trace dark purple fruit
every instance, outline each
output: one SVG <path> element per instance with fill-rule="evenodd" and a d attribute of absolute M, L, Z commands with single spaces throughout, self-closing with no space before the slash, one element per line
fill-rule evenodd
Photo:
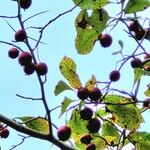
<path fill-rule="evenodd" d="M 88 133 L 86 133 L 82 135 L 80 139 L 81 143 L 85 144 L 89 144 L 91 142 L 92 138 L 90 134 Z"/>
<path fill-rule="evenodd" d="M 24 9 L 28 9 L 31 5 L 32 4 L 32 0 L 20 0 L 20 7 Z"/>
<path fill-rule="evenodd" d="M 66 126 L 68 125 L 64 125 L 60 127 L 59 126 L 57 133 L 57 137 L 58 135 L 59 140 L 64 141 L 68 140 L 69 139 L 71 135 L 71 131 L 70 127 Z"/>
<path fill-rule="evenodd" d="M 83 120 L 88 120 L 92 118 L 93 114 L 93 110 L 90 108 L 86 107 L 80 111 L 80 115 Z"/>
<path fill-rule="evenodd" d="M 48 71 L 48 68 L 46 64 L 41 62 L 42 63 L 38 63 L 36 66 L 36 70 L 37 74 L 42 75 L 46 75 Z"/>
<path fill-rule="evenodd" d="M 19 55 L 19 50 L 16 48 L 11 48 L 10 50 L 9 48 L 8 55 L 9 57 L 13 59 L 17 58 Z"/>
<path fill-rule="evenodd" d="M 89 120 L 88 121 L 87 126 L 86 126 L 89 131 L 89 132 L 94 133 L 98 132 L 101 126 L 100 121 L 98 119 L 94 118 L 93 118 Z"/>
<path fill-rule="evenodd" d="M 23 52 L 19 55 L 18 59 L 19 63 L 23 66 L 29 66 L 30 65 L 32 61 L 32 57 L 30 53 L 28 52 Z"/>
<path fill-rule="evenodd" d="M 146 28 L 145 30 L 144 28 L 145 34 L 146 32 L 145 39 L 149 40 L 150 38 L 150 28 Z"/>
<path fill-rule="evenodd" d="M 95 86 L 92 90 L 91 92 L 90 90 L 89 97 L 92 101 L 93 101 L 97 102 L 100 98 L 102 94 L 100 89 L 96 87 Z"/>
<path fill-rule="evenodd" d="M 114 82 L 119 80 L 120 78 L 120 72 L 118 70 L 114 70 L 110 73 L 109 78 L 110 80 Z"/>
<path fill-rule="evenodd" d="M 86 146 L 86 150 L 96 150 L 96 145 L 93 143 L 91 143 Z"/>
<path fill-rule="evenodd" d="M 141 68 L 142 66 L 142 62 L 139 58 L 135 58 L 131 60 L 131 67 L 134 68 Z"/>
<path fill-rule="evenodd" d="M 9 130 L 6 128 L 5 128 L 1 130 L 0 133 L 1 138 L 7 138 L 9 135 Z"/>
<path fill-rule="evenodd" d="M 146 99 L 143 103 L 143 106 L 146 107 L 150 107 L 150 99 Z"/>
<path fill-rule="evenodd" d="M 112 37 L 108 34 L 102 34 L 100 38 L 100 42 L 101 46 L 105 48 L 105 47 L 109 47 L 112 43 Z"/>
<path fill-rule="evenodd" d="M 136 31 L 134 37 L 135 35 L 136 40 L 142 40 L 145 35 L 146 32 L 142 29 L 138 29 L 140 30 Z"/>
<path fill-rule="evenodd" d="M 79 99 L 84 100 L 88 98 L 89 94 L 89 90 L 85 87 L 80 87 L 82 88 L 79 88 L 77 92 L 77 96 Z"/>
<path fill-rule="evenodd" d="M 146 54 L 145 53 L 144 59 L 149 59 L 150 57 L 150 52 Z"/>
<path fill-rule="evenodd" d="M 24 66 L 23 70 L 24 69 L 25 74 L 30 75 L 34 73 L 35 69 L 35 65 L 31 63 L 30 65 Z"/>
<path fill-rule="evenodd" d="M 139 30 L 139 23 L 136 21 L 131 21 L 129 25 L 130 26 L 128 26 L 130 31 L 134 31 L 135 32 Z"/>
<path fill-rule="evenodd" d="M 21 42 L 25 40 L 27 37 L 25 30 L 22 29 L 18 30 L 15 34 L 15 39 L 17 42 Z"/>

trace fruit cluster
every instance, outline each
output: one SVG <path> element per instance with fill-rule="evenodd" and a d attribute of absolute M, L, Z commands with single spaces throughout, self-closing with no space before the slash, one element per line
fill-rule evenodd
<path fill-rule="evenodd" d="M 79 99 L 84 100 L 88 98 L 89 97 L 91 101 L 98 102 L 100 99 L 102 95 L 101 91 L 98 87 L 94 87 L 90 92 L 86 87 L 82 87 L 80 88 L 79 88 L 77 92 L 77 96 Z"/>
<path fill-rule="evenodd" d="M 150 28 L 143 29 L 141 25 L 140 25 L 138 21 L 134 20 L 132 21 L 131 21 L 128 27 L 131 32 L 134 32 L 134 35 L 135 39 L 140 40 L 144 39 L 142 38 L 146 39 L 150 39 Z"/>
<path fill-rule="evenodd" d="M 2 124 L 0 124 L 0 137 L 3 138 L 7 138 L 9 135 L 9 131 L 5 126 L 4 128 Z"/>

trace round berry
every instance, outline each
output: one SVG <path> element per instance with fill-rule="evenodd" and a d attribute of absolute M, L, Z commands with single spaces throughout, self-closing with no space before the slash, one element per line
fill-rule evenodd
<path fill-rule="evenodd" d="M 135 58 L 131 60 L 131 67 L 134 68 L 140 68 L 142 66 L 142 62 L 139 58 Z"/>
<path fill-rule="evenodd" d="M 6 128 L 5 128 L 1 130 L 0 133 L 1 138 L 7 138 L 9 135 L 9 130 Z"/>
<path fill-rule="evenodd" d="M 30 65 L 24 66 L 23 70 L 24 69 L 25 74 L 30 75 L 34 73 L 35 69 L 35 65 L 31 63 Z"/>
<path fill-rule="evenodd" d="M 82 88 L 79 88 L 77 92 L 77 96 L 79 99 L 84 100 L 88 98 L 89 94 L 89 90 L 85 87 L 80 87 Z"/>
<path fill-rule="evenodd" d="M 119 80 L 120 78 L 120 72 L 118 70 L 114 70 L 110 73 L 109 78 L 110 80 L 114 82 Z"/>
<path fill-rule="evenodd" d="M 22 52 L 19 56 L 18 58 L 19 64 L 23 66 L 27 66 L 31 64 L 32 60 L 32 57 L 30 53 L 28 52 Z"/>
<path fill-rule="evenodd" d="M 36 66 L 36 70 L 37 74 L 42 75 L 46 75 L 48 71 L 48 68 L 46 64 L 41 62 L 42 63 L 38 63 Z"/>
<path fill-rule="evenodd" d="M 15 39 L 17 42 L 21 42 L 25 40 L 27 36 L 25 30 L 22 29 L 18 30 L 15 34 Z"/>
<path fill-rule="evenodd" d="M 13 59 L 17 58 L 19 55 L 19 50 L 16 48 L 11 48 L 10 50 L 9 48 L 8 55 L 9 57 Z"/>
<path fill-rule="evenodd" d="M 100 42 L 101 46 L 105 48 L 106 47 L 107 47 L 111 46 L 112 42 L 112 37 L 108 34 L 102 34 L 100 38 Z"/>
<path fill-rule="evenodd" d="M 92 138 L 90 134 L 88 133 L 84 133 L 86 134 L 83 134 L 80 138 L 81 143 L 85 144 L 89 144 L 91 142 Z"/>
<path fill-rule="evenodd" d="M 20 7 L 24 9 L 28 9 L 31 5 L 32 4 L 32 0 L 20 0 Z"/>
<path fill-rule="evenodd" d="M 59 126 L 57 133 L 57 137 L 58 135 L 59 140 L 64 141 L 68 140 L 69 139 L 71 135 L 71 131 L 70 127 L 66 126 L 68 125 L 64 125 L 60 127 Z"/>
<path fill-rule="evenodd" d="M 144 99 L 143 106 L 146 107 L 150 107 L 150 99 L 146 99 L 145 101 Z"/>
<path fill-rule="evenodd" d="M 93 114 L 93 110 L 90 108 L 86 107 L 80 111 L 80 115 L 83 120 L 88 120 L 92 118 Z"/>
<path fill-rule="evenodd" d="M 128 26 L 130 31 L 134 31 L 135 32 L 139 30 L 139 23 L 136 21 L 131 21 L 129 25 L 130 26 Z"/>
<path fill-rule="evenodd" d="M 86 150 L 96 150 L 96 145 L 93 143 L 91 143 L 86 146 Z"/>
<path fill-rule="evenodd" d="M 88 121 L 87 126 L 86 126 L 89 131 L 89 132 L 94 133 L 98 132 L 101 126 L 100 121 L 98 119 L 94 118 L 93 118 L 89 120 Z"/>
<path fill-rule="evenodd" d="M 146 32 L 142 29 L 140 29 L 134 33 L 136 34 L 134 35 L 137 40 L 142 40 L 145 35 Z"/>
<path fill-rule="evenodd" d="M 100 89 L 96 87 L 95 86 L 92 90 L 91 92 L 90 90 L 89 97 L 92 101 L 93 101 L 97 102 L 100 98 L 102 94 Z"/>

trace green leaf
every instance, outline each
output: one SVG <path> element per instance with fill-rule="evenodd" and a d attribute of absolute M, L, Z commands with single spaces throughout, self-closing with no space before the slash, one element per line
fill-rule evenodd
<path fill-rule="evenodd" d="M 71 87 L 64 82 L 65 81 L 60 80 L 57 84 L 54 91 L 55 95 L 56 96 L 63 92 L 63 91 L 68 90 L 72 90 L 74 89 L 70 88 Z"/>
<path fill-rule="evenodd" d="M 60 112 L 59 118 L 64 114 L 68 107 L 73 101 L 73 100 L 66 97 L 65 97 L 61 104 L 61 114 Z"/>
<path fill-rule="evenodd" d="M 106 147 L 106 142 L 102 139 L 99 137 L 93 137 L 95 138 L 91 141 L 96 145 L 96 150 L 104 150 Z"/>
<path fill-rule="evenodd" d="M 108 114 L 105 109 L 100 108 L 100 109 L 96 111 L 96 114 L 101 117 L 105 117 L 107 114 L 108 116 Z"/>
<path fill-rule="evenodd" d="M 135 143 L 136 149 L 139 150 L 148 150 L 150 147 L 150 133 L 144 132 L 136 132 L 134 133 L 129 135 L 130 139 L 134 141 Z"/>
<path fill-rule="evenodd" d="M 62 74 L 69 82 L 70 86 L 76 89 L 80 88 L 82 86 L 79 78 L 77 74 L 76 73 L 76 65 L 75 63 L 71 58 L 64 56 L 60 63 L 59 68 Z"/>
<path fill-rule="evenodd" d="M 144 92 L 145 96 L 150 97 L 150 90 L 148 89 Z"/>
<path fill-rule="evenodd" d="M 19 119 L 29 128 L 33 129 L 33 130 L 45 133 L 49 133 L 49 128 L 48 121 L 46 119 L 37 117 L 38 118 L 29 116 L 25 116 L 23 117 L 18 117 L 18 119 Z"/>
<path fill-rule="evenodd" d="M 134 84 L 138 81 L 140 80 L 143 75 L 147 75 L 150 76 L 150 72 L 148 71 L 143 70 L 139 68 L 135 68 L 134 71 Z"/>
<path fill-rule="evenodd" d="M 89 22 L 92 28 L 98 33 L 99 33 L 99 35 L 103 32 L 106 27 L 107 21 L 109 20 L 109 16 L 106 10 L 104 9 L 97 9 L 93 11 L 90 17 L 90 18 Z"/>
<path fill-rule="evenodd" d="M 96 41 L 99 39 L 99 36 L 103 31 L 106 27 L 107 22 L 109 18 L 108 13 L 103 9 L 95 9 L 92 13 L 90 17 L 89 16 L 87 10 L 81 10 L 79 14 L 78 15 L 75 20 L 75 24 L 77 32 L 76 38 L 75 41 L 75 46 L 79 54 L 85 55 L 91 52 L 92 51 Z"/>
<path fill-rule="evenodd" d="M 78 3 L 82 0 L 73 0 L 73 1 L 76 5 L 79 4 L 79 7 L 82 9 L 99 9 L 103 7 L 109 3 L 109 1 L 107 0 L 93 0 L 95 1 L 90 0 L 86 1 L 88 0 L 83 0 L 80 4 Z"/>
<path fill-rule="evenodd" d="M 79 146 L 79 144 L 82 148 L 81 144 L 82 145 L 80 141 L 80 137 L 85 133 L 88 133 L 88 129 L 86 127 L 87 121 L 86 121 L 82 119 L 81 119 L 79 111 L 76 109 L 75 108 L 72 112 L 71 118 L 68 122 L 68 124 L 72 131 L 71 137 L 73 138 L 76 144 L 77 145 Z"/>
<path fill-rule="evenodd" d="M 96 78 L 93 74 L 91 78 L 92 79 L 90 79 L 86 82 L 85 86 L 88 90 L 92 90 L 94 87 L 96 83 Z"/>
<path fill-rule="evenodd" d="M 134 104 L 128 104 L 126 103 L 130 103 L 134 101 L 132 99 L 117 95 L 108 95 L 106 96 L 104 101 L 108 103 L 108 102 L 111 103 L 106 105 L 109 110 L 110 110 L 112 114 L 115 119 L 114 123 L 115 122 L 118 125 L 123 128 L 125 128 L 129 130 L 138 129 L 141 123 L 142 121 L 143 123 L 143 117 L 142 117 L 140 112 L 141 112 L 139 108 Z M 111 104 L 112 102 L 112 106 Z"/>
<path fill-rule="evenodd" d="M 112 139 L 115 145 L 116 144 L 120 141 L 119 140 L 120 136 L 118 131 L 112 124 L 107 121 L 104 121 L 102 127 L 102 135 L 105 139 L 106 136 L 106 140 L 108 136 L 109 138 L 109 136 L 113 138 Z M 110 144 L 111 144 L 112 141 L 106 141 Z"/>
<path fill-rule="evenodd" d="M 148 0 L 129 0 L 125 8 L 125 13 L 128 14 L 135 13 L 139 11 L 143 11 L 144 10 L 150 6 L 150 1 Z"/>
<path fill-rule="evenodd" d="M 78 29 L 77 35 L 75 41 L 75 46 L 77 50 L 78 54 L 86 55 L 87 54 L 91 52 L 92 51 L 96 41 L 97 41 L 99 33 L 97 33 L 94 29 L 90 28 L 91 29 Z"/>

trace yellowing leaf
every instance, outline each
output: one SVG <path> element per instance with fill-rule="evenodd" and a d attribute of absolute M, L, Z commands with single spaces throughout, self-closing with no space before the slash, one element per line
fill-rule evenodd
<path fill-rule="evenodd" d="M 92 90 L 94 87 L 96 83 L 96 78 L 93 74 L 91 78 L 92 79 L 89 79 L 85 85 L 88 90 Z"/>
<path fill-rule="evenodd" d="M 43 118 L 41 118 L 37 117 L 39 118 L 34 117 L 27 116 L 23 117 L 18 117 L 18 120 L 19 118 L 22 122 L 23 120 L 23 122 L 27 127 L 40 132 L 49 133 L 49 128 L 48 121 L 47 120 Z"/>
<path fill-rule="evenodd" d="M 106 96 L 105 100 L 103 101 L 108 102 L 113 104 L 107 105 L 107 107 L 111 112 L 113 116 L 115 119 L 115 123 L 119 125 L 120 127 L 125 128 L 129 130 L 131 130 L 138 129 L 140 125 L 143 120 L 143 119 L 140 113 L 141 112 L 139 108 L 135 105 L 134 104 L 130 104 L 124 105 L 126 103 L 133 102 L 133 100 L 122 96 L 116 95 L 110 95 Z M 115 104 L 117 105 L 114 105 Z"/>
<path fill-rule="evenodd" d="M 75 63 L 71 58 L 64 56 L 60 63 L 59 67 L 62 74 L 69 82 L 70 86 L 76 89 L 80 88 L 82 86 L 79 78 L 77 74 L 76 73 L 76 65 Z"/>

